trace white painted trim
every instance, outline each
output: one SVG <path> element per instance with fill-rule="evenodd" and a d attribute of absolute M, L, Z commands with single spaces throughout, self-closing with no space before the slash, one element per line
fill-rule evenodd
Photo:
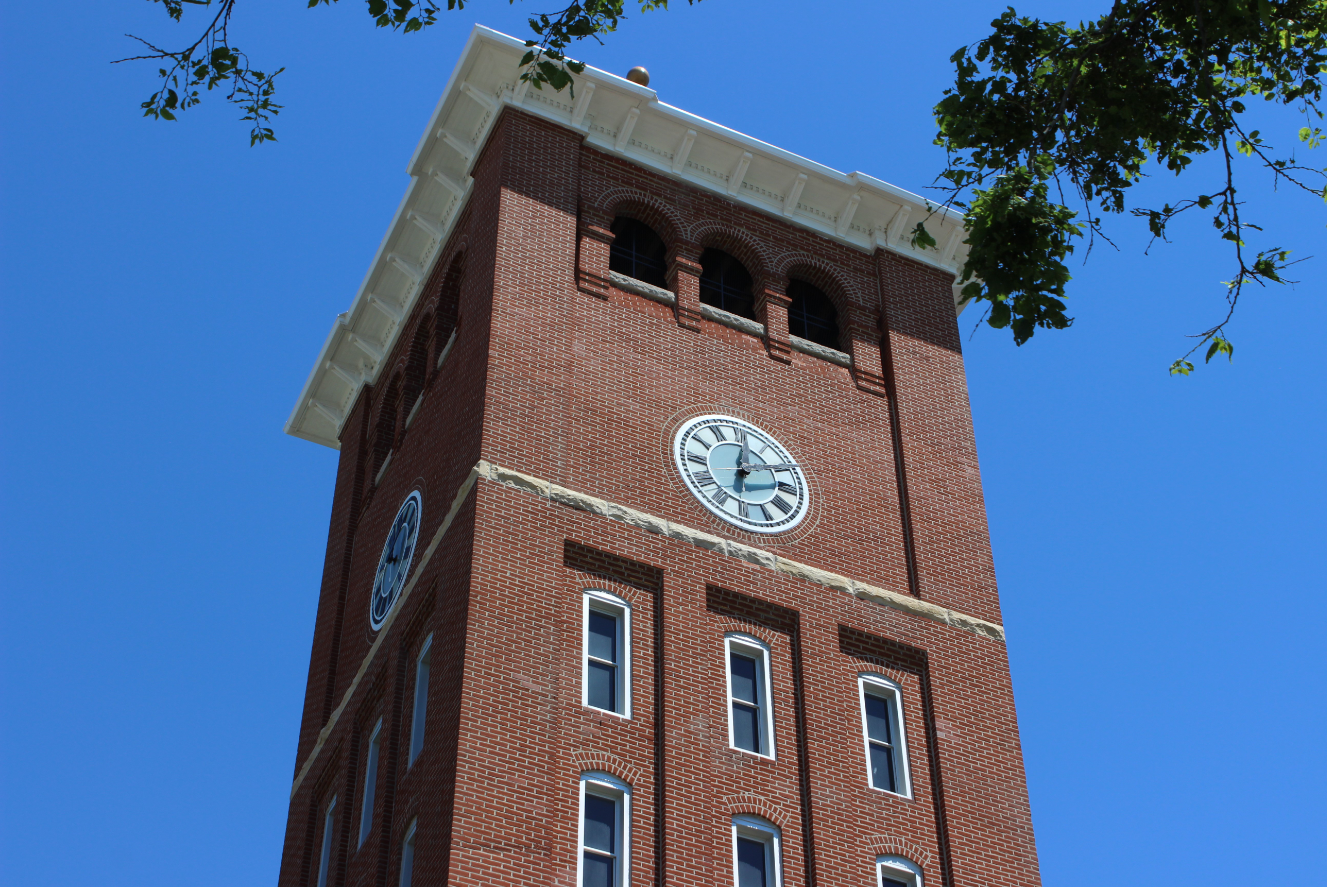
<path fill-rule="evenodd" d="M 906 884 L 910 887 L 924 887 L 922 871 L 917 864 L 901 856 L 889 855 L 877 856 L 877 885 L 881 884 L 880 879 L 886 876 Z"/>
<path fill-rule="evenodd" d="M 771 673 L 771 651 L 769 645 L 754 636 L 740 633 L 727 633 L 724 637 L 724 667 L 726 682 L 726 708 L 729 747 L 744 753 L 772 760 L 776 759 L 776 751 Z M 736 746 L 732 712 L 734 700 L 732 684 L 731 655 L 735 652 L 757 661 L 757 706 L 759 718 L 760 744 L 767 751 L 754 751 Z"/>
<path fill-rule="evenodd" d="M 581 128 L 595 91 L 596 87 L 595 83 L 590 82 L 585 84 L 581 90 L 581 95 L 577 98 L 570 122 L 573 127 L 577 128 Z"/>
<path fill-rule="evenodd" d="M 792 223 L 859 250 L 885 249 L 955 274 L 965 257 L 916 248 L 894 235 L 881 244 L 872 230 L 908 218 L 897 210 L 902 206 L 931 206 L 925 199 L 858 171 L 846 174 L 659 101 L 655 91 L 590 66 L 576 78 L 579 94 L 573 106 L 529 96 L 528 81 L 519 81 L 518 59 L 526 52 L 525 41 L 475 26 L 406 168 L 411 179 L 349 310 L 334 323 L 285 425 L 286 433 L 337 449 L 344 422 L 363 385 L 374 383 L 404 326 L 398 321 L 381 330 L 364 320 L 368 292 L 382 281 L 384 268 L 396 264 L 410 279 L 403 287 L 392 281 L 399 293 L 379 293 L 395 299 L 403 317 L 408 316 L 472 189 L 471 167 L 486 142 L 504 102 L 583 134 L 587 145 Z M 348 340 L 371 358 L 357 383 L 349 383 L 327 369 Z M 931 217 L 934 235 L 957 253 L 963 253 L 952 232 L 963 223 L 960 213 L 937 207 Z M 688 162 L 696 143 L 704 142 L 707 154 L 734 163 L 730 173 L 713 173 Z M 412 216 L 422 200 L 432 199 L 434 183 L 454 195 L 434 216 Z M 588 115 L 591 94 L 597 116 L 624 114 L 616 132 Z M 430 235 L 424 245 L 401 238 L 406 225 L 424 227 Z M 798 211 L 803 175 L 820 203 Z M 651 145 L 632 140 L 640 119 L 648 119 Z M 743 188 L 752 168 L 759 169 L 760 179 Z M 436 146 L 449 144 L 446 155 L 435 157 Z M 482 116 L 477 124 L 470 115 L 477 105 Z M 464 117 L 452 119 L 459 106 L 467 109 Z"/>
<path fill-rule="evenodd" d="M 581 697 L 583 706 L 627 720 L 632 718 L 632 606 L 627 600 L 602 589 L 587 588 L 582 591 L 582 640 Z M 589 647 L 589 616 L 592 609 L 611 615 L 618 619 L 618 636 L 617 691 L 620 711 L 599 708 L 590 704 L 588 697 L 588 680 L 590 656 Z"/>
<path fill-rule="evenodd" d="M 333 795 L 326 809 L 323 820 L 322 840 L 320 849 L 318 873 L 316 883 L 318 887 L 327 887 L 328 881 L 328 873 L 331 862 L 331 853 L 335 821 L 335 810 L 338 798 Z"/>
<path fill-rule="evenodd" d="M 753 157 L 752 153 L 748 151 L 742 153 L 728 178 L 727 193 L 730 197 L 738 194 Z"/>
<path fill-rule="evenodd" d="M 782 887 L 781 831 L 776 825 L 760 817 L 746 814 L 733 817 L 731 830 L 732 876 L 734 886 L 738 885 L 738 870 L 737 841 L 739 837 L 759 841 L 766 846 L 766 861 L 772 887 Z"/>
<path fill-rule="evenodd" d="M 399 887 L 411 887 L 418 820 L 416 816 L 409 824 L 402 842 L 401 869 L 398 883 Z"/>
<path fill-rule="evenodd" d="M 356 844 L 356 851 L 363 846 L 365 840 L 372 829 L 374 806 L 376 799 L 376 786 L 381 754 L 381 738 L 383 723 L 381 716 L 370 734 L 365 753 L 365 765 L 361 796 L 361 814 L 358 838 Z"/>
<path fill-rule="evenodd" d="M 805 173 L 798 173 L 784 200 L 782 212 L 785 217 L 791 217 L 796 210 L 800 197 L 808 178 Z"/>
<path fill-rule="evenodd" d="M 412 766 L 422 752 L 426 736 L 428 697 L 430 685 L 431 660 L 430 656 L 433 634 L 428 634 L 416 659 L 416 669 L 411 718 L 411 729 L 407 754 L 407 769 Z M 421 695 L 421 684 L 423 691 Z"/>
<path fill-rule="evenodd" d="M 689 128 L 684 134 L 681 142 L 675 151 L 671 167 L 671 171 L 676 174 L 681 173 L 685 168 L 688 157 L 697 137 L 697 131 Z"/>
<path fill-rule="evenodd" d="M 616 883 L 624 887 L 630 887 L 631 863 L 631 805 L 632 787 L 627 783 L 609 774 L 599 771 L 588 771 L 581 774 L 579 782 L 576 860 L 576 887 L 584 884 L 583 862 L 585 846 L 584 841 L 585 799 L 586 793 L 611 800 L 617 805 L 618 817 L 618 829 L 616 853 L 618 865 Z"/>
<path fill-rule="evenodd" d="M 848 199 L 845 205 L 839 212 L 835 230 L 838 237 L 844 237 L 851 228 L 851 224 L 862 198 L 861 191 L 855 191 Z"/>
<path fill-rule="evenodd" d="M 867 785 L 873 790 L 912 799 L 912 788 L 904 712 L 903 694 L 902 687 L 894 681 L 876 673 L 860 673 L 858 677 L 859 697 L 859 710 L 867 776 Z M 896 737 L 894 744 L 894 764 L 900 790 L 892 791 L 876 787 L 871 780 L 870 743 L 867 728 L 865 699 L 869 696 L 886 699 L 893 729 Z"/>
<path fill-rule="evenodd" d="M 615 147 L 618 152 L 622 152 L 630 142 L 630 138 L 636 124 L 640 117 L 640 110 L 638 106 L 629 110 L 627 115 L 623 122 L 619 128 L 615 143 Z"/>

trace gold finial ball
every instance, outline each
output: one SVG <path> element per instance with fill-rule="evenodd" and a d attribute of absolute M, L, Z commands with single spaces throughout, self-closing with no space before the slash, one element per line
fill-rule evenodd
<path fill-rule="evenodd" d="M 648 71 L 643 66 L 635 66 L 627 73 L 626 78 L 632 82 L 642 86 L 648 86 L 650 81 L 650 76 Z"/>

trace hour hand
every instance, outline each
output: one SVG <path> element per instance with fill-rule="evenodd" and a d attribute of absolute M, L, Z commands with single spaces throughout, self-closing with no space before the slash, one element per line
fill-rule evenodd
<path fill-rule="evenodd" d="M 746 463 L 744 462 L 740 465 L 738 470 L 748 472 L 753 471 L 763 471 L 799 468 L 800 465 L 792 463 Z"/>

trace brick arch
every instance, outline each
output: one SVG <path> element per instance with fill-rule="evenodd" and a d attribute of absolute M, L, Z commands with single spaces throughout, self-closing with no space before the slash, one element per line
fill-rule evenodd
<path fill-rule="evenodd" d="M 644 598 L 643 592 L 635 587 L 615 580 L 610 577 L 596 577 L 595 579 L 577 578 L 574 582 L 574 587 L 578 595 L 592 589 L 608 592 L 622 598 L 635 608 L 639 606 Z"/>
<path fill-rule="evenodd" d="M 837 659 L 829 666 L 828 670 L 843 678 L 845 685 L 850 681 L 854 694 L 858 677 L 863 673 L 874 673 L 894 681 L 902 686 L 906 686 L 909 679 L 915 679 L 916 675 L 884 662 L 871 659 L 858 659 L 853 662 L 844 662 Z"/>
<path fill-rule="evenodd" d="M 634 188 L 617 188 L 600 195 L 597 204 L 610 220 L 623 214 L 649 225 L 663 240 L 666 247 L 671 247 L 679 238 L 685 226 L 680 215 L 672 206 L 652 195 Z"/>
<path fill-rule="evenodd" d="M 785 286 L 788 278 L 797 277 L 814 285 L 825 292 L 838 311 L 842 326 L 857 313 L 861 311 L 859 299 L 855 298 L 856 290 L 845 282 L 840 272 L 822 259 L 807 253 L 785 253 L 772 266 L 772 273 L 783 280 Z"/>
<path fill-rule="evenodd" d="M 409 347 L 403 349 L 394 369 L 394 375 L 400 376 L 404 400 L 407 410 L 413 406 L 416 399 L 421 395 L 429 377 L 429 362 L 431 339 L 431 327 L 433 319 L 433 311 L 430 306 L 426 306 L 422 317 L 415 326 L 409 341 Z"/>
<path fill-rule="evenodd" d="M 753 295 L 758 295 L 760 287 L 771 278 L 769 261 L 764 248 L 756 239 L 728 224 L 710 221 L 703 221 L 693 224 L 687 233 L 686 239 L 696 244 L 702 252 L 705 248 L 714 247 L 729 253 L 741 261 L 753 279 Z"/>
<path fill-rule="evenodd" d="M 431 342 L 428 371 L 431 375 L 436 369 L 436 361 L 451 334 L 459 327 L 460 313 L 460 297 L 468 261 L 468 237 L 463 235 L 448 253 L 440 259 L 435 267 L 434 279 L 430 286 L 431 292 L 429 310 L 433 319 L 429 335 Z"/>
<path fill-rule="evenodd" d="M 720 803 L 720 808 L 729 816 L 746 814 L 759 816 L 773 823 L 786 833 L 793 823 L 793 819 L 781 805 L 762 796 L 748 792 L 726 796 Z"/>
<path fill-rule="evenodd" d="M 740 633 L 752 636 L 762 641 L 773 649 L 781 642 L 782 636 L 777 632 L 757 623 L 740 621 L 735 619 L 725 618 L 718 626 L 721 636 L 730 633 Z"/>
<path fill-rule="evenodd" d="M 919 845 L 904 838 L 893 835 L 874 835 L 866 838 L 863 842 L 864 849 L 870 852 L 872 856 L 890 855 L 899 856 L 909 860 L 923 869 L 923 876 L 926 868 L 932 864 L 933 858 L 931 853 Z"/>
<path fill-rule="evenodd" d="M 423 291 L 423 299 L 431 310 L 436 309 L 436 301 L 442 290 L 454 262 L 459 259 L 463 262 L 469 248 L 469 240 L 468 233 L 460 233 L 451 241 L 444 245 L 435 258 L 428 281 Z"/>
<path fill-rule="evenodd" d="M 604 772 L 622 780 L 635 789 L 642 777 L 641 770 L 634 765 L 610 753 L 596 750 L 581 750 L 573 753 L 571 759 L 580 774 L 589 771 Z"/>

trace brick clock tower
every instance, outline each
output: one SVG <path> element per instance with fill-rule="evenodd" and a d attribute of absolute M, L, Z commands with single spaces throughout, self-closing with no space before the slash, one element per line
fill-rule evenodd
<path fill-rule="evenodd" d="M 483 885 L 618 887 L 1011 887 L 1041 883 L 960 350 L 953 282 L 964 247 L 958 218 L 932 216 L 938 248 L 916 250 L 906 235 L 926 211 L 924 200 L 862 173 L 843 174 L 662 103 L 648 86 L 588 68 L 571 93 L 528 89 L 516 79 L 524 42 L 476 27 L 409 164 L 410 184 L 351 309 L 337 318 L 285 430 L 340 452 L 279 883 L 285 887 L 429 887 Z"/>

